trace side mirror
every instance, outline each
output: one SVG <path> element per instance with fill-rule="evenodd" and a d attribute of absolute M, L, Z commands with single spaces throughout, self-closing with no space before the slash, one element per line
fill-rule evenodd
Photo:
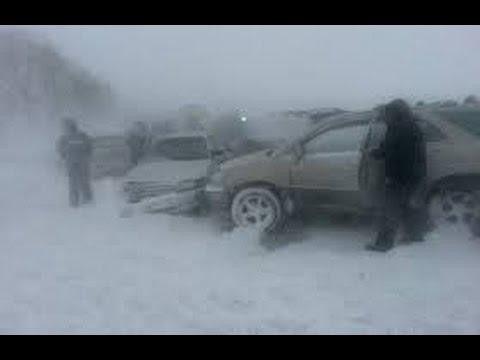
<path fill-rule="evenodd" d="M 226 148 L 222 148 L 218 149 L 214 149 L 210 151 L 211 156 L 214 160 L 215 161 L 222 162 L 227 160 L 232 157 L 233 153 L 230 149 Z"/>
<path fill-rule="evenodd" d="M 221 156 L 225 154 L 225 151 L 220 149 L 215 149 L 217 150 L 211 150 L 211 155 L 212 157 L 216 157 Z"/>

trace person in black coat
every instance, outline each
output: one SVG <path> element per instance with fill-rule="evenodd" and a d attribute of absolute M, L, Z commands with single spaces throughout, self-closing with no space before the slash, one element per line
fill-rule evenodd
<path fill-rule="evenodd" d="M 66 167 L 69 180 L 69 194 L 70 206 L 77 207 L 81 202 L 86 203 L 91 202 L 93 198 L 92 194 L 90 172 L 90 167 L 92 152 L 92 142 L 89 136 L 83 132 L 79 130 L 75 120 L 71 118 L 65 118 L 63 121 L 64 133 L 60 138 L 57 145 L 57 149 Z"/>
<path fill-rule="evenodd" d="M 387 125 L 387 129 L 384 141 L 379 149 L 374 150 L 371 155 L 384 160 L 385 164 L 385 201 L 380 223 L 380 228 L 374 243 L 367 245 L 367 250 L 380 251 L 388 251 L 393 247 L 396 234 L 399 228 L 403 226 L 405 233 L 405 241 L 410 242 L 422 241 L 426 226 L 423 206 L 416 207 L 412 205 L 414 195 L 425 181 L 426 173 L 426 147 L 423 134 L 410 108 L 406 102 L 400 99 L 391 102 L 384 107 L 383 117 Z"/>

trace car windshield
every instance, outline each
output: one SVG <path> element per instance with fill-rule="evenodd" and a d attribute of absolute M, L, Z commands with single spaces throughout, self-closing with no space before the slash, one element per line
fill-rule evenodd
<path fill-rule="evenodd" d="M 155 157 L 160 157 L 175 160 L 192 160 L 209 159 L 209 153 L 206 139 L 203 137 L 183 137 L 181 138 L 174 138 L 157 141 L 154 145 L 152 151 L 152 155 Z"/>
<path fill-rule="evenodd" d="M 480 110 L 476 109 L 459 109 L 455 110 L 448 110 L 439 111 L 436 113 L 443 118 L 473 135 L 480 137 Z"/>

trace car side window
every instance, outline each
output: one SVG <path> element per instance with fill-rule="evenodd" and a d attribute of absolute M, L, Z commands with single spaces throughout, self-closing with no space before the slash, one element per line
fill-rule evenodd
<path fill-rule="evenodd" d="M 360 149 L 362 142 L 367 133 L 367 125 L 364 124 L 358 125 L 339 128 L 331 130 L 317 136 L 305 144 L 305 154 L 324 153 L 336 153 L 361 150 Z"/>
<path fill-rule="evenodd" d="M 417 118 L 418 123 L 423 133 L 425 138 L 425 142 L 439 142 L 444 140 L 448 137 L 446 135 L 442 133 L 443 132 L 430 122 L 422 118 Z"/>

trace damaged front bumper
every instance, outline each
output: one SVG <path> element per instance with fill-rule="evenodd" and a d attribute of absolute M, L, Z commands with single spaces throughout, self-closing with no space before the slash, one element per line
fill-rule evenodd
<path fill-rule="evenodd" d="M 127 205 L 127 207 L 123 212 L 125 216 L 129 216 L 139 212 L 144 213 L 165 213 L 174 215 L 191 213 L 196 211 L 202 206 L 203 198 L 204 198 L 203 189 L 194 189 L 192 190 L 177 192 L 172 192 L 152 197 L 146 198 L 136 203 Z"/>

